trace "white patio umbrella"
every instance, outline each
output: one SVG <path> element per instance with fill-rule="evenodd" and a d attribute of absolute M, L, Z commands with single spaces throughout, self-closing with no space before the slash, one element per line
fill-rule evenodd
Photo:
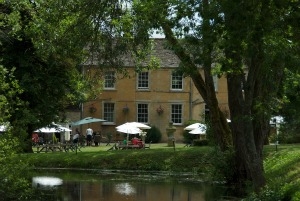
<path fill-rule="evenodd" d="M 72 130 L 59 124 L 52 123 L 51 127 L 52 126 L 54 126 L 58 132 L 67 132 L 70 131 L 68 132 L 72 131 Z"/>
<path fill-rule="evenodd" d="M 59 132 L 59 131 L 55 129 L 57 128 L 51 127 L 43 127 L 41 128 L 40 128 L 34 131 L 34 132 L 45 133 L 52 133 Z"/>
<path fill-rule="evenodd" d="M 200 127 L 203 126 L 207 127 L 204 125 L 206 124 L 199 123 L 196 123 L 192 124 L 184 128 L 184 130 L 190 130 L 190 131 Z"/>
<path fill-rule="evenodd" d="M 0 132 L 5 132 L 8 128 L 10 124 L 9 122 L 1 122 L 0 125 Z"/>
<path fill-rule="evenodd" d="M 270 123 L 271 124 L 280 124 L 284 123 L 284 118 L 281 116 L 273 116 L 272 118 L 271 116 Z"/>
<path fill-rule="evenodd" d="M 138 122 L 128 122 L 127 124 L 133 125 L 133 126 L 138 128 L 141 129 L 151 129 L 151 127 L 145 124 Z"/>
<path fill-rule="evenodd" d="M 46 135 L 48 136 L 43 136 L 45 137 L 49 140 L 51 137 L 49 136 L 48 135 L 51 134 L 52 134 L 52 138 L 54 144 L 54 133 L 60 133 L 60 140 L 61 142 L 67 138 L 64 136 L 62 136 L 62 133 L 68 133 L 73 130 L 66 127 L 61 126 L 63 125 L 55 124 L 53 121 L 49 126 L 43 127 L 36 130 L 33 132 L 42 133 L 48 134 Z M 65 138 L 62 138 L 63 137 Z"/>
<path fill-rule="evenodd" d="M 123 124 L 119 126 L 116 127 L 116 130 L 119 132 L 126 133 L 127 135 L 127 144 L 128 146 L 128 142 L 129 134 L 138 134 L 142 132 L 142 130 L 136 127 L 129 123 L 124 123 L 126 124 Z"/>
<path fill-rule="evenodd" d="M 136 127 L 129 123 L 124 123 L 126 124 L 123 124 L 119 126 L 116 127 L 116 129 L 119 133 L 120 132 L 128 134 L 137 134 L 142 132 L 142 130 Z"/>
<path fill-rule="evenodd" d="M 0 132 L 5 132 L 6 130 L 6 126 L 4 125 L 0 125 Z"/>
<path fill-rule="evenodd" d="M 56 124 L 52 123 L 54 124 L 52 124 L 49 126 L 40 128 L 34 131 L 34 132 L 49 133 L 55 133 L 68 131 L 72 131 L 71 129 L 64 127 L 60 125 Z"/>
<path fill-rule="evenodd" d="M 68 132 L 72 131 L 72 130 L 66 127 L 60 126 L 59 125 L 58 130 L 65 132 L 70 131 Z"/>
<path fill-rule="evenodd" d="M 207 130 L 206 125 L 203 124 L 201 125 L 197 128 L 194 129 L 189 132 L 191 134 L 201 134 L 199 135 L 203 134 L 202 135 L 205 134 L 206 134 L 206 128 Z"/>

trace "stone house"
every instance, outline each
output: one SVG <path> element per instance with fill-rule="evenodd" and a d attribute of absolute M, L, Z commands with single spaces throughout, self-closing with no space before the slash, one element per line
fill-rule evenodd
<path fill-rule="evenodd" d="M 189 77 L 185 77 L 175 72 L 180 62 L 178 58 L 171 51 L 164 48 L 164 39 L 155 39 L 155 46 L 153 55 L 160 60 L 160 68 L 154 70 L 144 71 L 137 73 L 134 70 L 134 64 L 129 60 L 125 61 L 125 65 L 131 78 L 119 78 L 118 74 L 114 71 L 106 71 L 102 78 L 104 82 L 103 90 L 97 99 L 84 103 L 81 112 L 81 118 L 90 116 L 107 120 L 106 122 L 100 123 L 94 123 L 90 125 L 94 131 L 101 131 L 102 135 L 112 134 L 114 140 L 118 140 L 122 138 L 121 134 L 117 133 L 115 127 L 126 122 L 136 121 L 157 127 L 162 133 L 162 142 L 167 141 L 166 129 L 171 121 L 176 128 L 175 137 L 177 141 L 183 141 L 182 132 L 188 120 L 198 120 L 203 122 L 205 117 L 208 113 L 205 103 Z M 225 78 L 215 78 L 215 87 L 220 106 L 224 112 L 228 111 L 227 88 Z M 81 127 L 82 132 L 86 130 L 87 125 Z M 79 119 L 72 119 L 75 121 Z"/>

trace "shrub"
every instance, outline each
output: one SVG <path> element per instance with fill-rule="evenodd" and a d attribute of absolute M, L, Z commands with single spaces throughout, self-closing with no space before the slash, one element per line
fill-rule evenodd
<path fill-rule="evenodd" d="M 194 142 L 192 141 L 196 139 L 200 136 L 197 135 L 189 134 L 189 131 L 187 130 L 183 130 L 183 142 L 185 143 L 189 143 Z M 197 120 L 190 120 L 186 122 L 184 126 L 185 127 L 186 127 L 192 124 L 200 122 Z"/>
<path fill-rule="evenodd" d="M 197 135 L 190 134 L 188 133 L 189 131 L 184 130 L 183 133 L 183 139 L 184 137 L 183 142 L 185 143 L 189 143 L 193 142 L 193 140 L 197 139 Z"/>
<path fill-rule="evenodd" d="M 152 125 L 151 130 L 150 128 L 147 132 L 146 140 L 145 138 L 146 143 L 153 142 L 151 143 L 156 143 L 160 142 L 162 136 L 161 132 L 157 127 L 153 126 Z"/>
<path fill-rule="evenodd" d="M 195 140 L 193 145 L 196 146 L 207 146 L 209 144 L 208 141 L 209 140 Z"/>
<path fill-rule="evenodd" d="M 235 182 L 234 179 L 235 179 L 234 172 L 233 170 L 235 166 L 234 155 L 234 150 L 232 149 L 227 150 L 223 152 L 217 147 L 215 147 L 215 149 L 209 154 L 210 156 L 210 161 L 212 165 L 213 166 L 210 166 L 208 170 L 213 180 L 224 181 L 228 182 L 228 184 L 231 184 Z"/>
<path fill-rule="evenodd" d="M 6 133 L 0 136 L 0 164 L 6 164 L 0 166 L 0 176 L 1 180 L 0 185 L 0 193 L 1 197 L 0 200 L 30 200 L 33 195 L 33 190 L 31 187 L 31 183 L 28 175 L 29 173 L 29 167 L 26 161 L 20 160 L 17 153 L 15 153 L 18 147 L 19 143 L 18 139 L 11 137 L 10 133 L 6 131 Z"/>
<path fill-rule="evenodd" d="M 259 195 L 254 193 L 250 196 L 242 200 L 245 201 L 267 201 L 282 200 L 282 196 L 279 191 L 274 190 L 267 187 L 267 188 L 264 189 Z"/>

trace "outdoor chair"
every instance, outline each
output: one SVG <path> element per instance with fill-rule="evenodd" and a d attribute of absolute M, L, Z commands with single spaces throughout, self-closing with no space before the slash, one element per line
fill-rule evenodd
<path fill-rule="evenodd" d="M 73 142 L 69 145 L 69 149 L 72 151 L 76 151 L 76 150 L 81 152 L 81 148 L 80 143 L 73 143 Z"/>
<path fill-rule="evenodd" d="M 150 148 L 152 141 L 151 141 L 147 144 L 149 145 L 145 144 L 144 149 L 150 149 Z"/>
<path fill-rule="evenodd" d="M 112 150 L 116 150 L 119 149 L 117 145 L 117 143 L 116 143 L 109 149 L 108 150 L 108 151 Z"/>
<path fill-rule="evenodd" d="M 187 141 L 184 147 L 188 147 L 193 146 L 193 141 L 191 140 L 189 141 Z"/>

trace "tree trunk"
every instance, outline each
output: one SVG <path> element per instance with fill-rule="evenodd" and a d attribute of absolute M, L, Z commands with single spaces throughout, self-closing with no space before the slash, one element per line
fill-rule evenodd
<path fill-rule="evenodd" d="M 251 112 L 253 100 L 253 85 L 248 89 L 246 99 L 243 90 L 245 82 L 244 72 L 242 68 L 242 55 L 238 50 L 242 49 L 239 38 L 242 34 L 236 32 L 236 28 L 229 18 L 228 22 L 230 35 L 235 43 L 228 43 L 225 52 L 226 58 L 231 61 L 227 66 L 231 71 L 228 76 L 228 95 L 230 112 L 232 120 L 232 127 L 233 143 L 236 155 L 235 168 L 236 181 L 241 190 L 245 190 L 244 186 L 247 181 L 251 181 L 256 192 L 264 185 L 265 181 L 263 173 L 262 159 L 257 149 L 254 137 L 254 131 Z M 213 135 L 217 143 L 222 151 L 226 150 L 231 143 L 230 130 L 224 115 L 220 110 L 216 96 L 211 69 L 212 62 L 210 57 L 213 49 L 209 42 L 215 41 L 209 35 L 209 22 L 208 18 L 204 27 L 208 29 L 203 31 L 203 38 L 204 44 L 202 56 L 205 80 L 202 78 L 196 65 L 193 61 L 190 56 L 180 44 L 174 35 L 167 20 L 162 25 L 163 30 L 167 40 L 170 44 L 174 52 L 182 62 L 183 68 L 187 70 L 193 81 L 195 86 L 203 98 L 209 109 Z M 204 6 L 208 6 L 208 1 L 204 1 Z M 253 83 L 254 78 L 252 76 L 249 83 Z M 232 19 L 237 16 L 233 15 L 228 17 Z M 239 26 L 243 26 L 240 22 Z M 259 138 L 257 143 L 260 143 Z"/>
<path fill-rule="evenodd" d="M 32 144 L 32 138 L 33 128 L 31 124 L 29 126 L 28 124 L 27 131 L 27 136 L 24 143 L 23 150 L 26 153 L 33 153 Z"/>
<path fill-rule="evenodd" d="M 242 90 L 242 86 L 243 74 L 239 75 L 228 75 L 228 88 L 229 104 L 230 112 L 232 119 L 231 123 L 233 136 L 234 147 L 236 155 L 237 184 L 242 190 L 247 181 L 251 181 L 256 192 L 258 192 L 265 185 L 265 181 L 263 167 L 263 160 L 261 156 L 261 146 L 256 146 L 262 143 L 261 141 L 264 137 L 258 138 L 256 143 L 254 136 L 254 124 L 252 112 L 252 103 L 251 92 L 245 91 Z"/>

